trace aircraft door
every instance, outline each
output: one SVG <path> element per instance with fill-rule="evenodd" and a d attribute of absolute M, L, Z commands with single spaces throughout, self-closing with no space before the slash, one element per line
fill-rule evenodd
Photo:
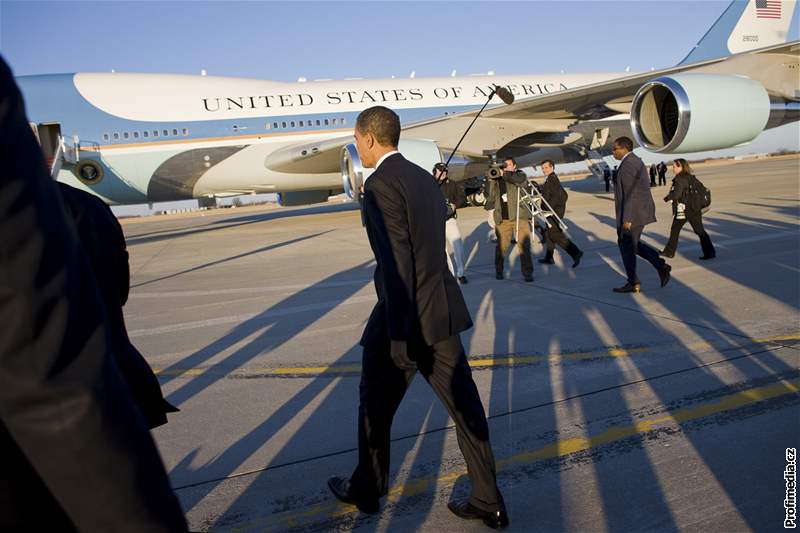
<path fill-rule="evenodd" d="M 60 157 L 59 150 L 61 143 L 61 128 L 60 123 L 41 123 L 36 126 L 36 135 L 42 149 L 48 169 L 53 169 L 57 158 Z"/>

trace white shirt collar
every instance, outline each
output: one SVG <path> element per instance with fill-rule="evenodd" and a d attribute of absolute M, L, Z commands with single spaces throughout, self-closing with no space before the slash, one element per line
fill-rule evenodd
<path fill-rule="evenodd" d="M 382 156 L 378 161 L 375 166 L 375 170 L 377 170 L 384 160 L 393 155 L 399 153 L 396 149 L 387 153 Z"/>

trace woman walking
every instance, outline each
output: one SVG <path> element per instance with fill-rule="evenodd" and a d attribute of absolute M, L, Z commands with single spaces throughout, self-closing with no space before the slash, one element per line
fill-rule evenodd
<path fill-rule="evenodd" d="M 664 198 L 665 202 L 672 201 L 673 217 L 669 241 L 660 255 L 667 257 L 674 257 L 680 232 L 687 220 L 691 223 L 692 228 L 699 238 L 703 254 L 699 259 L 706 260 L 715 258 L 715 250 L 709 236 L 703 227 L 701 211 L 692 209 L 689 205 L 688 198 L 690 182 L 694 179 L 689 163 L 684 158 L 674 159 L 672 167 L 675 176 L 672 181 L 672 186 L 668 195 Z"/>

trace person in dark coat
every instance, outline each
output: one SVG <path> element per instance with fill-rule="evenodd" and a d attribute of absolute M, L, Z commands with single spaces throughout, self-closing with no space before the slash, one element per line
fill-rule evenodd
<path fill-rule="evenodd" d="M 466 284 L 468 281 L 465 275 L 465 265 L 463 243 L 457 220 L 457 209 L 464 206 L 466 202 L 463 186 L 450 180 L 448 176 L 448 170 L 445 164 L 440 162 L 435 165 L 432 171 L 432 175 L 436 180 L 447 203 L 446 238 L 448 247 L 447 254 L 448 266 L 460 284 Z M 450 256 L 451 249 L 453 254 L 453 261 Z"/>
<path fill-rule="evenodd" d="M 611 173 L 610 169 L 606 166 L 603 171 L 603 176 L 605 184 L 605 190 L 606 192 L 610 192 Z"/>
<path fill-rule="evenodd" d="M 142 412 L 149 428 L 154 428 L 167 423 L 166 413 L 179 411 L 164 399 L 158 379 L 145 359 L 130 341 L 124 321 L 122 309 L 128 299 L 130 279 L 128 257 L 124 235 L 121 226 L 109 207 L 96 196 L 65 184 L 58 182 L 59 191 L 67 211 L 76 226 L 79 241 L 90 262 L 106 310 L 107 320 L 113 344 L 112 349 L 118 366 L 127 383 L 135 402 Z"/>
<path fill-rule="evenodd" d="M 358 423 L 358 465 L 350 478 L 333 477 L 328 480 L 329 488 L 339 500 L 355 505 L 366 514 L 379 511 L 379 499 L 388 492 L 391 422 L 398 407 L 417 370 L 426 379 L 455 422 L 459 446 L 465 458 L 472 487 L 470 499 L 449 503 L 450 510 L 461 518 L 482 520 L 496 529 L 508 524 L 504 503 L 496 484 L 495 464 L 484 409 L 458 334 L 471 327 L 472 321 L 458 285 L 447 267 L 445 256 L 445 201 L 430 173 L 405 159 L 397 150 L 400 133 L 400 118 L 388 108 L 377 106 L 364 111 L 358 116 L 355 128 L 356 147 L 364 167 L 376 169 L 365 182 L 365 207 L 368 238 L 377 263 L 374 279 L 378 300 L 365 328 L 361 341 L 363 352 Z"/>
<path fill-rule="evenodd" d="M 0 58 L 0 157 L 4 163 L 0 186 L 0 455 L 4 459 L 0 474 L 0 531 L 87 532 L 186 532 L 187 526 L 180 505 L 172 491 L 157 449 L 139 409 L 135 405 L 114 358 L 104 308 L 89 263 L 64 208 L 24 112 L 24 104 L 7 65 Z"/>
<path fill-rule="evenodd" d="M 554 170 L 554 163 L 550 160 L 544 160 L 541 165 L 546 178 L 540 189 L 541 194 L 559 218 L 564 218 L 565 210 L 568 196 Z M 573 260 L 573 269 L 579 265 L 583 253 L 564 233 L 557 221 L 551 220 L 551 225 L 544 231 L 546 250 L 545 258 L 539 259 L 539 263 L 546 264 L 554 264 L 553 256 L 556 244 L 566 251 Z"/>
<path fill-rule="evenodd" d="M 666 185 L 666 181 L 667 165 L 662 161 L 657 165 L 658 183 L 659 186 Z"/>
<path fill-rule="evenodd" d="M 649 167 L 650 186 L 656 186 L 656 180 L 657 172 L 656 165 L 652 163 Z"/>
<path fill-rule="evenodd" d="M 645 226 L 656 221 L 654 204 L 648 181 L 648 173 L 646 167 L 640 158 L 633 153 L 633 141 L 627 137 L 620 137 L 614 141 L 612 148 L 615 159 L 620 160 L 617 176 L 617 183 L 614 193 L 618 243 L 626 272 L 627 282 L 623 287 L 613 288 L 614 292 L 627 293 L 631 292 L 636 293 L 640 292 L 641 284 L 636 272 L 636 255 L 640 256 L 652 264 L 658 272 L 662 288 L 669 282 L 671 268 L 659 255 L 658 251 L 640 240 L 641 234 Z"/>
<path fill-rule="evenodd" d="M 694 210 L 690 207 L 687 198 L 690 181 L 693 177 L 689 163 L 683 157 L 673 161 L 673 171 L 675 175 L 670 191 L 664 198 L 664 202 L 672 201 L 673 219 L 669 240 L 661 254 L 666 257 L 674 257 L 677 247 L 680 231 L 688 219 L 693 230 L 699 237 L 703 254 L 699 259 L 706 260 L 716 257 L 715 249 L 708 234 L 703 227 L 702 218 L 702 212 Z"/>

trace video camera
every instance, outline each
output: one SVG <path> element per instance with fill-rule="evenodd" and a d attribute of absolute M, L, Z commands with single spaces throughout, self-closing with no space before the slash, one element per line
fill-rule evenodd
<path fill-rule="evenodd" d="M 505 170 L 505 166 L 502 162 L 492 161 L 489 166 L 485 173 L 485 178 L 492 180 L 497 180 L 502 178 Z"/>

